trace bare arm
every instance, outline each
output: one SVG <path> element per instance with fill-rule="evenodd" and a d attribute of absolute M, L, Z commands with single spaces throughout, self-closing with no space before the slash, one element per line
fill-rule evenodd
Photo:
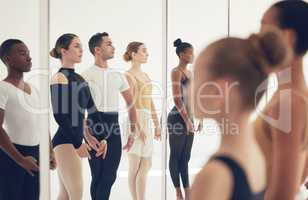
<path fill-rule="evenodd" d="M 134 97 L 133 99 L 135 92 L 135 86 L 131 76 L 130 76 L 128 72 L 126 75 L 126 78 L 130 87 L 130 89 L 122 92 L 123 93 L 121 93 L 126 103 L 128 110 L 129 118 L 131 125 L 131 131 L 132 133 L 136 132 L 136 126 L 138 126 L 137 120 L 137 116 L 136 109 L 134 103 Z"/>
<path fill-rule="evenodd" d="M 6 132 L 3 127 L 4 117 L 5 111 L 2 109 L 0 109 L 0 148 L 8 154 L 16 163 L 20 164 L 24 158 L 24 157 L 15 147 L 12 143 Z"/>
<path fill-rule="evenodd" d="M 153 100 L 151 100 L 151 113 L 153 121 L 155 128 L 155 134 L 154 138 L 157 140 L 161 140 L 161 130 L 158 118 L 155 107 Z"/>
<path fill-rule="evenodd" d="M 55 153 L 54 155 L 53 145 L 52 145 L 50 133 L 49 134 L 49 139 L 50 153 L 49 151 L 50 157 L 49 155 L 50 159 L 49 164 L 50 165 L 50 169 L 54 170 L 56 168 Z"/>
<path fill-rule="evenodd" d="M 156 112 L 155 106 L 153 100 L 151 100 L 151 113 L 154 125 L 155 125 L 155 128 L 159 128 L 160 125 L 159 124 L 158 116 Z"/>
<path fill-rule="evenodd" d="M 193 131 L 193 125 L 191 119 L 190 119 L 188 114 L 184 103 L 182 99 L 183 93 L 182 95 L 181 86 L 181 79 L 182 73 L 178 70 L 173 70 L 171 75 L 172 83 L 172 87 L 173 99 L 176 107 L 181 116 L 186 124 L 189 125 L 190 123 L 190 127 L 188 127 L 189 131 Z"/>
<path fill-rule="evenodd" d="M 4 115 L 5 111 L 2 109 L 0 109 L 0 148 L 6 153 L 18 164 L 26 170 L 30 175 L 34 176 L 33 171 L 39 171 L 39 167 L 37 164 L 37 160 L 31 156 L 23 156 L 15 147 L 9 138 L 6 132 L 3 128 Z"/>
<path fill-rule="evenodd" d="M 283 118 L 280 121 L 279 119 L 276 127 L 271 127 L 272 143 L 272 162 L 271 177 L 269 177 L 269 183 L 266 194 L 265 200 L 293 200 L 298 192 L 301 182 L 301 178 L 303 173 L 303 169 L 305 162 L 305 157 L 302 152 L 302 146 L 301 142 L 302 136 L 304 129 L 304 123 L 305 116 L 302 109 L 305 106 L 303 101 L 297 97 L 293 96 L 291 104 L 291 110 L 289 114 L 291 114 L 291 119 Z M 286 115 L 287 117 L 288 113 L 279 113 L 278 106 L 280 105 L 276 104 L 271 112 L 275 119 L 279 118 L 279 114 Z M 291 122 L 291 132 L 286 132 L 278 128 L 284 127 L 284 125 Z M 279 104 L 285 105 L 287 100 L 283 99 Z"/>
<path fill-rule="evenodd" d="M 133 103 L 133 97 L 130 90 L 127 90 L 121 93 L 125 101 L 128 108 L 129 119 L 131 124 L 131 131 L 132 133 L 136 132 L 136 129 L 140 127 L 138 127 L 137 118 L 136 109 L 134 104 Z"/>

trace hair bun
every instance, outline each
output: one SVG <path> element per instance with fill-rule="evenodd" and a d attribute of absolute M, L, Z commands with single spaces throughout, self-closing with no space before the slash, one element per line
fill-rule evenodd
<path fill-rule="evenodd" d="M 284 65 L 288 59 L 286 58 L 289 58 L 289 53 L 281 32 L 277 29 L 275 29 L 271 28 L 271 29 L 266 30 L 258 34 L 252 34 L 248 39 L 259 53 L 261 61 L 265 67 L 269 68 L 273 68 L 277 66 Z"/>
<path fill-rule="evenodd" d="M 123 56 L 123 59 L 127 62 L 128 62 L 132 59 L 128 52 L 125 52 Z"/>
<path fill-rule="evenodd" d="M 56 48 L 53 48 L 50 52 L 50 56 L 57 59 L 61 57 L 60 56 L 57 51 Z"/>
<path fill-rule="evenodd" d="M 174 44 L 174 47 L 177 47 L 181 45 L 182 44 L 182 40 L 179 38 L 176 40 L 175 40 L 173 44 Z"/>

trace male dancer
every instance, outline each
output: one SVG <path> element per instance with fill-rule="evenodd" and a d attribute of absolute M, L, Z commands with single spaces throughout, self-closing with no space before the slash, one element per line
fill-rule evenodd
<path fill-rule="evenodd" d="M 41 119 L 38 114 L 31 112 L 27 106 L 34 107 L 39 104 L 39 97 L 31 86 L 23 80 L 24 73 L 29 72 L 32 66 L 31 59 L 28 48 L 22 41 L 15 39 L 10 39 L 2 42 L 0 49 L 0 57 L 2 61 L 6 66 L 8 71 L 8 75 L 4 80 L 0 81 L 0 165 L 0 199 L 15 200 L 26 199 L 39 200 L 39 169 L 38 165 L 39 153 L 39 139 L 41 132 L 37 125 Z M 55 168 L 54 156 L 51 156 L 51 169 Z"/>
<path fill-rule="evenodd" d="M 119 92 L 123 96 L 129 110 L 129 116 L 131 124 L 131 129 L 133 133 L 137 133 L 140 128 L 139 124 L 136 121 L 136 111 L 133 104 L 133 100 L 128 83 L 124 76 L 120 73 L 113 70 L 108 67 L 108 61 L 114 57 L 114 49 L 111 38 L 109 36 L 105 31 L 104 33 L 98 33 L 92 36 L 89 41 L 89 48 L 95 59 L 95 65 L 86 70 L 83 76 L 88 82 L 90 87 L 91 93 L 94 99 L 95 104 L 103 120 L 100 124 L 93 124 L 89 123 L 92 119 L 88 119 L 89 128 L 91 128 L 93 136 L 86 132 L 86 138 L 90 145 L 91 146 L 96 146 L 99 141 L 107 142 L 108 148 L 106 156 L 97 157 L 93 155 L 97 152 L 91 151 L 92 157 L 89 161 L 92 176 L 91 189 L 91 195 L 93 200 L 108 200 L 110 195 L 111 188 L 116 179 L 117 172 L 121 157 L 121 138 L 120 129 L 118 121 L 119 99 Z M 124 148 L 128 150 L 131 148 L 134 140 L 134 135 L 130 135 L 127 143 Z"/>

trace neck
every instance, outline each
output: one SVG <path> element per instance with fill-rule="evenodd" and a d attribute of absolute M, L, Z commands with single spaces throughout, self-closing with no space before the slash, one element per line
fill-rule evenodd
<path fill-rule="evenodd" d="M 108 68 L 108 64 L 107 60 L 104 59 L 100 57 L 96 56 L 95 57 L 95 65 L 101 68 Z"/>
<path fill-rule="evenodd" d="M 285 79 L 285 77 L 283 76 L 277 76 L 278 78 L 279 88 L 284 87 L 282 86 L 286 85 L 294 89 L 301 90 L 306 90 L 306 83 L 303 71 L 303 58 L 301 57 L 294 59 L 291 65 L 291 66 L 285 75 L 287 76 L 291 76 L 291 81 L 288 83 L 284 84 L 283 82 Z"/>
<path fill-rule="evenodd" d="M 65 60 L 61 60 L 62 66 L 64 68 L 74 69 L 74 65 L 75 63 L 71 61 Z"/>
<path fill-rule="evenodd" d="M 252 146 L 256 144 L 256 142 L 254 138 L 253 131 L 252 127 L 248 120 L 249 120 L 249 114 L 245 114 L 236 118 L 225 118 L 220 122 L 220 126 L 222 137 L 221 144 L 218 152 L 223 153 L 234 154 L 232 153 L 237 154 L 237 152 L 248 152 L 253 149 Z"/>
<path fill-rule="evenodd" d="M 180 60 L 179 63 L 178 67 L 183 68 L 181 69 L 186 69 L 188 64 L 187 62 Z"/>
<path fill-rule="evenodd" d="M 8 74 L 6 80 L 9 80 L 13 82 L 18 83 L 22 81 L 23 81 L 23 72 L 21 72 L 17 71 L 12 68 L 9 67 L 8 70 Z"/>
<path fill-rule="evenodd" d="M 141 71 L 141 63 L 132 61 L 131 70 L 133 71 L 137 71 L 135 72 L 140 71 Z"/>

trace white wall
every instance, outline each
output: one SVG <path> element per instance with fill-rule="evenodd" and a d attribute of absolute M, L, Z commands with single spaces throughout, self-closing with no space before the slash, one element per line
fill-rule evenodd
<path fill-rule="evenodd" d="M 28 46 L 32 60 L 33 66 L 32 71 L 35 71 L 38 67 L 39 62 L 38 58 L 39 52 L 39 39 L 38 41 L 39 33 L 39 0 L 34 0 L 30 2 L 14 0 L 10 1 L 0 0 L 1 8 L 1 12 L 0 23 L 1 27 L 0 36 L 0 43 L 7 39 L 11 38 L 18 39 L 22 40 Z M 6 66 L 0 61 L 0 79 L 3 79 L 7 74 Z M 29 72 L 26 77 L 32 76 L 30 75 L 34 73 Z"/>

